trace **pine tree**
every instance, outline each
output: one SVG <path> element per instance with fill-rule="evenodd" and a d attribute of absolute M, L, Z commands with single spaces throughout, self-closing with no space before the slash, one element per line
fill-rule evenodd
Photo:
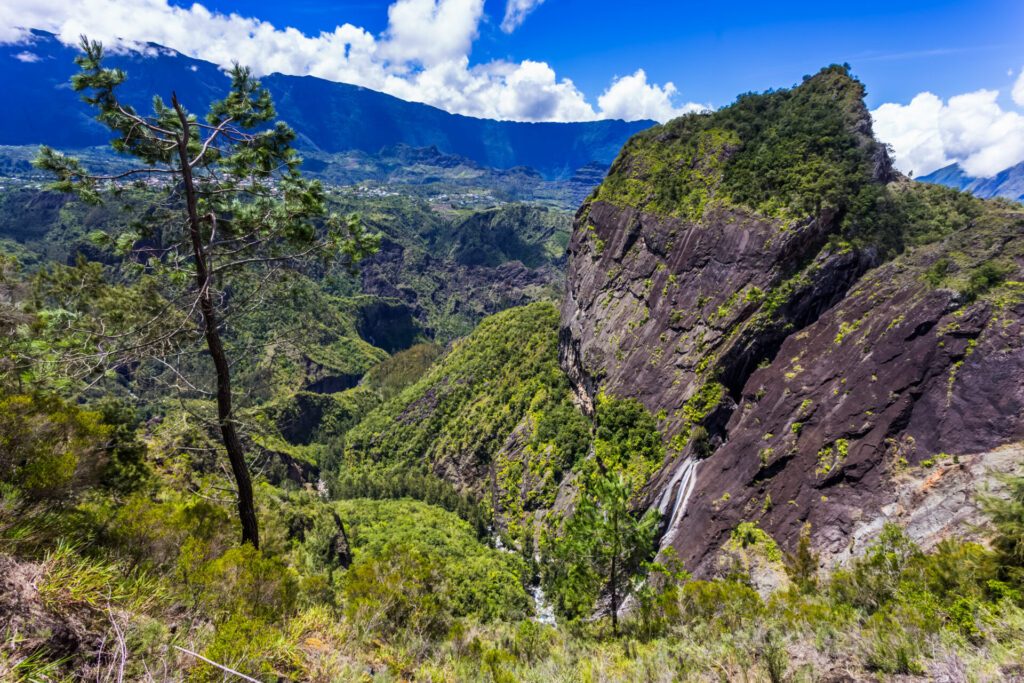
<path fill-rule="evenodd" d="M 808 593 L 814 592 L 817 588 L 818 582 L 819 556 L 813 550 L 811 543 L 810 524 L 806 523 L 802 528 L 796 549 L 791 553 L 785 553 L 785 570 L 790 579 L 798 588 L 801 592 Z"/>
<path fill-rule="evenodd" d="M 999 479 L 1006 487 L 1005 496 L 987 495 L 980 497 L 981 506 L 995 528 L 996 533 L 991 542 L 991 546 L 998 556 L 1000 572 L 1004 578 L 1019 585 L 1024 585 L 1024 476 L 1003 475 Z"/>
<path fill-rule="evenodd" d="M 591 612 L 601 595 L 607 596 L 606 614 L 611 617 L 613 632 L 618 633 L 618 614 L 623 603 L 633 590 L 636 574 L 652 551 L 658 522 L 657 513 L 650 511 L 638 519 L 631 511 L 632 486 L 621 473 L 600 473 L 591 478 L 582 492 L 576 509 L 566 524 L 563 537 L 555 543 L 553 567 L 548 580 L 550 592 L 556 597 L 560 611 L 566 616 L 581 617 Z"/>
<path fill-rule="evenodd" d="M 233 276 L 256 272 L 255 281 L 262 285 L 279 277 L 282 268 L 341 256 L 351 265 L 373 251 L 378 243 L 353 216 L 343 220 L 328 214 L 321 185 L 303 178 L 299 171 L 300 159 L 291 145 L 296 135 L 284 122 L 270 123 L 276 114 L 269 94 L 247 69 L 236 64 L 230 71 L 231 87 L 225 98 L 212 104 L 203 122 L 187 111 L 173 92 L 168 106 L 158 95 L 153 98 L 152 113 L 145 116 L 118 98 L 118 87 L 127 79 L 124 70 L 103 68 L 104 47 L 83 37 L 72 85 L 97 112 L 97 120 L 116 134 L 111 144 L 115 151 L 136 158 L 142 165 L 116 175 L 92 175 L 76 160 L 43 146 L 35 163 L 56 176 L 55 189 L 74 192 L 87 201 L 99 202 L 120 183 L 135 179 L 158 181 L 163 197 L 146 211 L 162 207 L 171 218 L 156 226 L 152 220 L 137 234 L 119 235 L 115 245 L 126 261 L 163 285 L 162 296 L 184 322 L 182 327 L 152 335 L 137 325 L 116 335 L 99 323 L 90 332 L 101 349 L 91 370 L 98 375 L 111 368 L 126 368 L 142 356 L 165 354 L 173 334 L 188 332 L 201 334 L 214 369 L 218 426 L 235 482 L 243 543 L 260 544 L 251 480 L 233 405 L 230 364 L 223 341 L 224 323 L 234 298 L 229 285 Z M 158 243 L 143 250 L 134 247 L 144 237 Z M 173 316 L 167 314 L 149 323 L 149 332 Z M 173 364 L 162 361 L 174 373 Z"/>

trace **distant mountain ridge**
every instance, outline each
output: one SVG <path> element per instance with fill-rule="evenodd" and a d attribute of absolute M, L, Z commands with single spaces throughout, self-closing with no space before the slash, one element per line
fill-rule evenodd
<path fill-rule="evenodd" d="M 961 167 L 955 163 L 916 179 L 920 182 L 938 184 L 969 192 L 981 198 L 989 198 L 1002 197 L 1018 201 L 1024 201 L 1024 161 L 1004 170 L 990 178 L 977 178 L 967 175 Z"/>
<path fill-rule="evenodd" d="M 617 120 L 569 123 L 533 123 L 490 120 L 452 114 L 425 104 L 409 102 L 367 88 L 315 78 L 271 74 L 261 79 L 274 97 L 279 119 L 288 122 L 299 134 L 299 147 L 329 153 L 357 150 L 375 154 L 384 148 L 405 145 L 417 148 L 434 147 L 446 154 L 455 154 L 491 168 L 532 167 L 549 179 L 569 178 L 579 168 L 594 162 L 609 165 L 627 139 L 635 133 L 653 125 L 653 121 L 628 122 Z M 35 30 L 32 44 L 0 45 L 0 87 L 17 106 L 0 109 L 0 145 L 48 144 L 60 148 L 78 148 L 105 144 L 109 136 L 71 89 L 68 81 L 77 68 L 72 62 L 77 50 L 60 42 L 53 34 Z M 228 82 L 219 66 L 152 44 L 144 52 L 130 51 L 109 55 L 109 64 L 124 69 L 129 76 L 122 88 L 123 98 L 145 111 L 154 92 L 166 98 L 174 89 L 188 108 L 201 113 L 209 102 L 224 95 Z"/>

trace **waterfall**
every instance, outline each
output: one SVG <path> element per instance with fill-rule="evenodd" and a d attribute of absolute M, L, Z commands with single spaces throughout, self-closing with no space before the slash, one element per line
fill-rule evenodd
<path fill-rule="evenodd" d="M 696 471 L 699 463 L 697 459 L 691 457 L 686 459 L 679 467 L 659 499 L 658 506 L 659 513 L 663 516 L 668 512 L 670 501 L 672 505 L 666 533 L 661 542 L 661 548 L 667 547 L 675 537 L 678 531 L 678 523 L 684 514 L 690 497 L 695 487 L 696 479 Z"/>
<path fill-rule="evenodd" d="M 535 615 L 532 619 L 540 624 L 555 626 L 556 620 L 553 606 L 548 602 L 540 584 L 530 587 L 529 591 L 534 600 L 535 610 Z"/>

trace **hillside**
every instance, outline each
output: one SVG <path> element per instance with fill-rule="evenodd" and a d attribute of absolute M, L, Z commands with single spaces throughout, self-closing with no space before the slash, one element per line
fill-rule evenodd
<path fill-rule="evenodd" d="M 45 189 L 21 167 L 25 147 L 5 148 L 11 171 L 0 193 L 0 679 L 16 681 L 477 681 L 484 683 L 571 681 L 998 681 L 1019 679 L 1024 652 L 1024 215 L 1021 205 L 904 179 L 873 136 L 862 84 L 843 66 L 830 66 L 789 89 L 747 94 L 717 112 L 687 115 L 630 137 L 602 181 L 600 163 L 583 167 L 570 184 L 599 182 L 574 217 L 546 203 L 505 202 L 453 181 L 508 183 L 508 198 L 537 180 L 535 170 L 496 171 L 439 148 L 398 146 L 378 154 L 318 152 L 323 178 L 375 177 L 368 185 L 326 186 L 271 169 L 299 167 L 282 130 L 221 143 L 235 154 L 199 147 L 199 200 L 189 194 L 189 142 L 168 112 L 164 138 L 134 139 L 139 123 L 107 110 L 142 156 L 181 181 L 89 184 L 80 199 L 61 193 L 80 172 L 66 157 L 44 154 L 44 163 L 62 182 Z M 265 110 L 265 101 L 238 72 L 227 111 Z M 123 55 L 131 67 L 170 69 L 184 57 Z M 246 536 L 247 476 L 258 533 Z M 86 162 L 111 162 L 97 150 Z"/>
<path fill-rule="evenodd" d="M 989 178 L 974 178 L 966 174 L 957 164 L 953 164 L 916 179 L 920 182 L 942 185 L 965 191 L 982 198 L 990 198 L 1001 197 L 1017 201 L 1024 201 L 1024 162 L 1004 170 Z"/>
<path fill-rule="evenodd" d="M 459 155 L 487 167 L 506 169 L 519 166 L 534 168 L 548 178 L 569 178 L 580 168 L 592 162 L 609 163 L 629 136 L 654 122 L 599 121 L 580 123 L 519 123 L 465 117 L 356 86 L 313 78 L 273 74 L 261 79 L 274 98 L 279 118 L 289 123 L 299 134 L 298 148 L 328 154 L 358 150 L 372 155 L 399 144 L 419 148 L 435 147 L 445 153 Z M 32 45 L 0 45 L 0 88 L 20 104 L 0 111 L 0 145 L 45 145 L 73 149 L 106 144 L 108 136 L 66 84 L 76 68 L 73 62 L 77 48 L 61 44 L 52 34 L 37 31 Z M 136 106 L 147 107 L 154 92 L 168 99 L 173 89 L 192 110 L 200 111 L 222 93 L 227 81 L 219 66 L 190 58 L 164 47 L 151 45 L 143 53 L 130 51 L 110 56 L 111 65 L 124 69 L 130 76 L 124 87 L 124 100 Z M 27 62 L 14 57 L 27 50 L 37 58 Z"/>
<path fill-rule="evenodd" d="M 562 319 L 561 358 L 585 409 L 600 392 L 637 399 L 658 416 L 671 453 L 645 492 L 645 503 L 666 513 L 661 548 L 673 547 L 693 572 L 714 573 L 717 554 L 739 523 L 757 523 L 786 549 L 794 548 L 806 523 L 823 557 L 838 558 L 889 520 L 903 473 L 942 464 L 935 476 L 946 475 L 949 458 L 977 455 L 1024 440 L 1023 354 L 1016 331 L 1021 323 L 1024 213 L 1014 204 L 983 202 L 949 190 L 911 183 L 892 172 L 882 146 L 873 140 L 860 86 L 843 68 L 832 66 L 789 91 L 741 97 L 733 106 L 710 115 L 687 117 L 643 133 L 629 141 L 602 186 L 577 214 Z M 949 517 L 938 514 L 916 540 L 932 543 L 943 534 Z"/>

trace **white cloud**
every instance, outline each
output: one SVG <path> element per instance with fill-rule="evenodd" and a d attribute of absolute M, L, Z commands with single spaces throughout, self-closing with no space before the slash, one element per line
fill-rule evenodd
<path fill-rule="evenodd" d="M 364 86 L 409 100 L 427 103 L 456 113 L 501 119 L 567 121 L 623 116 L 664 119 L 689 109 L 673 107 L 674 85 L 647 84 L 642 72 L 615 82 L 599 100 L 597 110 L 571 80 L 559 77 L 547 63 L 529 60 L 518 63 L 495 61 L 471 66 L 469 56 L 483 17 L 483 0 L 395 0 L 388 10 L 388 26 L 379 36 L 347 23 L 312 36 L 290 27 L 280 28 L 256 18 L 213 12 L 198 3 L 187 7 L 172 6 L 167 0 L 4 0 L 0 5 L 0 43 L 32 42 L 24 26 L 54 32 L 65 43 L 74 44 L 83 33 L 112 47 L 151 42 L 169 47 L 190 56 L 227 67 L 234 61 L 251 66 L 258 76 L 275 72 L 293 75 L 308 75 Z M 536 0 L 509 0 L 505 21 L 518 22 L 540 2 Z M 627 107 L 629 92 L 642 99 L 642 103 Z"/>
<path fill-rule="evenodd" d="M 927 92 L 916 95 L 908 105 L 890 103 L 884 104 L 872 112 L 874 131 L 878 138 L 892 146 L 895 165 L 903 172 L 924 175 L 953 162 L 947 155 L 941 138 L 939 122 L 944 103 L 936 96 Z"/>
<path fill-rule="evenodd" d="M 505 12 L 501 27 L 504 32 L 511 33 L 517 28 L 522 25 L 528 14 L 545 1 L 543 0 L 507 0 Z"/>
<path fill-rule="evenodd" d="M 40 61 L 40 57 L 36 54 L 29 51 L 24 51 L 14 55 L 14 58 L 19 61 L 26 63 L 35 63 Z"/>
<path fill-rule="evenodd" d="M 1012 100 L 1019 106 L 1024 107 L 1024 67 L 1022 67 L 1021 71 L 1012 89 Z"/>
<path fill-rule="evenodd" d="M 382 47 L 382 54 L 386 57 L 397 62 L 415 62 L 428 66 L 448 62 L 468 54 L 473 41 L 477 35 L 477 28 L 483 12 L 483 0 L 398 0 L 388 8 L 389 24 Z"/>
<path fill-rule="evenodd" d="M 618 78 L 610 86 L 598 99 L 598 104 L 602 113 L 609 118 L 621 118 L 629 121 L 647 119 L 652 119 L 663 122 L 690 112 L 705 110 L 704 106 L 694 103 L 687 103 L 677 108 L 672 101 L 677 92 L 675 85 L 669 82 L 662 86 L 655 84 L 648 84 L 644 69 L 638 69 L 634 74 Z"/>
<path fill-rule="evenodd" d="M 895 163 L 900 170 L 920 176 L 955 162 L 959 164 L 969 176 L 989 177 L 1024 160 L 1024 116 L 1016 112 L 1003 110 L 997 100 L 1000 92 L 993 90 L 981 90 L 952 97 L 946 103 L 932 93 L 920 93 L 907 105 L 887 103 L 872 112 L 875 132 L 881 140 L 893 146 Z"/>

